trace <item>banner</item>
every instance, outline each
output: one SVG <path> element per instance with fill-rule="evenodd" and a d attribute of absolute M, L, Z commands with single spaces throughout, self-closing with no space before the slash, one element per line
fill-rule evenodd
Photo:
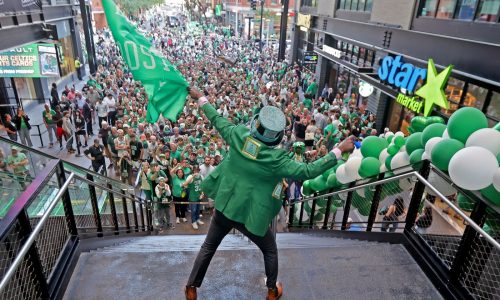
<path fill-rule="evenodd" d="M 147 121 L 151 123 L 156 122 L 161 114 L 168 119 L 175 121 L 178 115 L 182 110 L 184 106 L 187 93 L 188 84 L 177 69 L 155 49 L 147 39 L 142 35 L 135 28 L 111 0 L 102 0 L 103 6 L 109 27 L 125 61 L 132 73 L 135 80 L 141 81 L 148 95 L 149 101 L 147 109 Z"/>
<path fill-rule="evenodd" d="M 53 44 L 31 44 L 25 46 L 16 48 L 6 51 L 0 53 L 0 77 L 33 77 L 37 78 L 42 77 L 46 77 L 59 76 L 58 60 L 55 48 Z"/>
<path fill-rule="evenodd" d="M 40 0 L 0 0 L 0 15 L 14 15 L 18 14 L 22 12 L 26 13 L 40 11 L 41 13 L 42 8 L 42 4 Z"/>

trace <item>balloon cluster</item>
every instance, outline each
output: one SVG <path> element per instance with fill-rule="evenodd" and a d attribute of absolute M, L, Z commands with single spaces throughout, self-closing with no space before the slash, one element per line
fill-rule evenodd
<path fill-rule="evenodd" d="M 368 136 L 362 142 L 360 149 L 356 149 L 345 162 L 339 161 L 336 166 L 316 178 L 303 182 L 303 194 L 308 195 L 330 189 L 339 189 L 349 183 L 359 179 L 376 177 L 379 173 L 390 171 L 396 173 L 408 166 L 416 164 L 425 159 L 431 160 L 432 164 L 443 172 L 447 172 L 456 186 L 467 190 L 480 191 L 482 195 L 496 205 L 500 205 L 500 123 L 493 128 L 488 128 L 488 122 L 486 116 L 480 110 L 470 107 L 464 107 L 453 113 L 450 118 L 447 125 L 441 117 L 414 117 L 409 128 L 411 134 L 406 138 L 402 132 L 393 133 L 388 132 L 379 136 Z M 403 190 L 409 185 L 400 181 L 399 187 Z M 454 189 L 443 193 L 452 194 Z"/>

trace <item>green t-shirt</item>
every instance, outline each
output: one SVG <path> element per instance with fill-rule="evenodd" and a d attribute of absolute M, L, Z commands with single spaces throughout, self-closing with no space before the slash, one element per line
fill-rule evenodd
<path fill-rule="evenodd" d="M 324 129 L 324 134 L 325 138 L 327 137 L 328 133 L 331 133 L 330 138 L 329 136 L 328 141 L 330 141 L 334 139 L 334 137 L 336 130 L 333 125 L 333 124 L 329 123 Z"/>
<path fill-rule="evenodd" d="M 201 192 L 201 185 L 202 179 L 200 174 L 196 174 L 198 175 L 191 175 L 194 176 L 194 177 L 192 181 L 188 186 L 189 190 L 189 201 L 196 202 L 200 200 Z"/>
<path fill-rule="evenodd" d="M 44 119 L 47 124 L 52 124 L 53 122 L 52 117 L 57 113 L 54 110 L 50 109 L 48 113 L 45 109 L 42 113 L 42 115 Z"/>
<path fill-rule="evenodd" d="M 309 110 L 311 110 L 312 106 L 312 100 L 307 98 L 306 97 L 303 101 L 304 106 Z"/>
<path fill-rule="evenodd" d="M 10 154 L 7 158 L 7 165 L 13 164 L 17 164 L 27 159 L 26 155 L 24 153 L 20 152 L 15 156 L 11 155 Z M 22 166 L 17 166 L 13 168 L 13 172 L 16 174 L 22 174 L 26 173 L 29 169 L 28 165 L 24 165 Z"/>
<path fill-rule="evenodd" d="M 21 117 L 21 128 L 23 129 L 27 128 L 27 125 L 23 117 Z"/>
<path fill-rule="evenodd" d="M 173 175 L 172 178 L 172 195 L 175 197 L 181 197 L 182 195 L 183 187 L 181 186 L 186 180 L 186 178 L 182 179 L 180 179 L 177 175 Z"/>

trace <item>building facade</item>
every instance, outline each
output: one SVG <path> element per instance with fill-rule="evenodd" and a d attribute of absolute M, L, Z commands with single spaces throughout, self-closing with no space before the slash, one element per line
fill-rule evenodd
<path fill-rule="evenodd" d="M 247 37 L 258 37 L 260 28 L 260 12 L 261 0 L 256 0 L 256 10 L 253 10 L 251 6 L 251 0 L 223 0 L 223 12 L 225 23 L 226 24 L 234 29 L 237 29 L 237 35 Z M 281 0 L 264 0 L 263 7 L 263 16 L 264 20 L 263 25 L 263 35 L 265 38 L 268 34 L 270 38 L 275 39 L 279 38 L 280 18 L 282 9 Z M 289 15 L 289 23 L 293 18 L 294 14 L 292 11 Z M 296 0 L 289 0 L 291 6 L 292 8 Z"/>
<path fill-rule="evenodd" d="M 377 116 L 377 129 L 388 127 L 392 131 L 407 131 L 411 117 L 418 115 L 436 115 L 446 118 L 458 108 L 464 106 L 476 107 L 486 113 L 491 127 L 500 121 L 500 0 L 302 0 L 298 7 L 299 13 L 295 21 L 293 61 L 301 62 L 305 51 L 315 51 L 320 57 L 316 66 L 316 75 L 321 87 L 327 85 L 340 93 L 350 95 L 354 92 L 359 102 L 366 101 L 369 110 Z M 438 98 L 426 97 L 423 87 L 437 77 L 448 79 L 441 82 L 447 105 L 438 105 Z M 449 77 L 445 74 L 449 65 L 451 70 Z M 435 65 L 436 73 L 431 69 Z"/>
<path fill-rule="evenodd" d="M 0 54 L 5 63 L 0 74 L 0 103 L 4 109 L 1 112 L 3 121 L 3 115 L 8 112 L 7 106 L 22 106 L 24 101 L 31 101 L 35 100 L 42 102 L 49 100 L 50 94 L 50 86 L 54 81 L 61 85 L 76 79 L 75 58 L 84 62 L 85 53 L 82 49 L 83 34 L 80 29 L 82 25 L 80 14 L 79 2 L 74 0 L 52 0 L 32 1 L 33 6 L 26 8 L 27 1 L 23 1 L 23 5 L 16 7 L 15 3 L 22 1 L 5 0 L 6 5 L 0 6 Z M 31 53 L 22 53 L 36 51 L 36 56 Z"/>

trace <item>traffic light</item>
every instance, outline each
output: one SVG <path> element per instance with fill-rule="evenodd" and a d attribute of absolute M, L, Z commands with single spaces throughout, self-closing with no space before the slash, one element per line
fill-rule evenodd
<path fill-rule="evenodd" d="M 257 0 L 251 0 L 251 6 L 252 10 L 256 10 Z"/>

